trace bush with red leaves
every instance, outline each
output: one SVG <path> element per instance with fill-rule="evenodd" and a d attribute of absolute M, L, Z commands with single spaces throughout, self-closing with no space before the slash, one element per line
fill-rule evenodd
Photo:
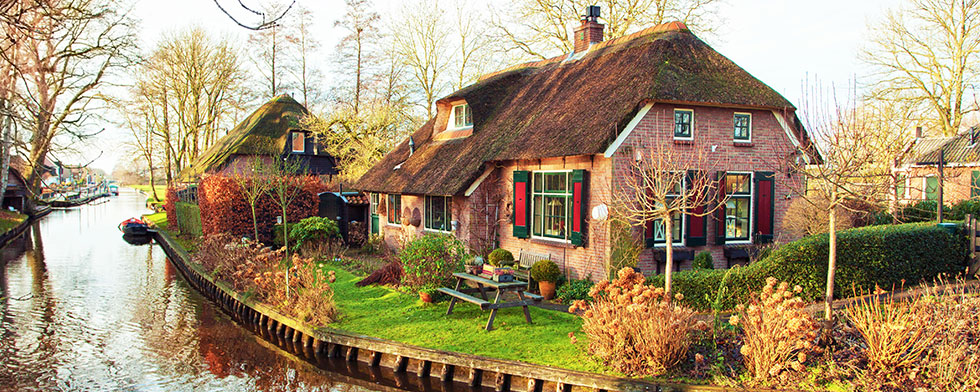
<path fill-rule="evenodd" d="M 385 265 L 354 285 L 362 287 L 373 284 L 380 285 L 398 285 L 401 281 L 403 271 L 403 267 L 401 263 L 396 260 Z"/>

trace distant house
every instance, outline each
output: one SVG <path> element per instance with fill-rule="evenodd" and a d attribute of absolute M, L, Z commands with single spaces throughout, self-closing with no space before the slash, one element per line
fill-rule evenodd
<path fill-rule="evenodd" d="M 916 137 L 909 147 L 909 158 L 896 169 L 896 198 L 901 202 L 909 203 L 921 200 L 938 200 L 940 181 L 938 167 L 941 152 L 943 157 L 943 204 L 953 204 L 962 200 L 980 197 L 980 126 L 974 126 L 966 131 L 947 137 L 923 137 L 920 127 L 916 132 Z"/>
<path fill-rule="evenodd" d="M 655 26 L 628 36 L 601 43 L 603 25 L 587 17 L 575 31 L 574 53 L 515 67 L 490 75 L 437 101 L 437 114 L 360 178 L 355 187 L 371 194 L 372 232 L 380 232 L 391 247 L 403 239 L 428 232 L 451 233 L 471 245 L 487 240 L 518 255 L 525 252 L 550 257 L 572 277 L 602 279 L 612 250 L 607 222 L 591 219 L 623 184 L 634 156 L 632 148 L 653 140 L 665 140 L 680 151 L 692 148 L 692 139 L 708 142 L 719 161 L 731 161 L 727 169 L 715 174 L 725 181 L 730 198 L 716 217 L 679 216 L 668 241 L 661 222 L 655 221 L 634 229 L 646 239 L 639 266 L 644 273 L 662 272 L 665 245 L 672 243 L 681 269 L 688 269 L 694 252 L 709 250 L 719 268 L 746 257 L 745 247 L 780 238 L 780 223 L 794 190 L 786 181 L 775 181 L 775 167 L 789 159 L 809 159 L 817 154 L 795 114 L 795 107 L 778 93 L 700 40 L 682 23 L 676 22 Z"/>
<path fill-rule="evenodd" d="M 27 182 L 20 172 L 11 165 L 8 175 L 6 187 L 3 195 L 2 208 L 7 209 L 12 208 L 23 213 L 31 213 L 33 209 L 27 186 Z"/>
<path fill-rule="evenodd" d="M 246 166 L 250 157 L 260 157 L 266 159 L 273 157 L 303 160 L 308 174 L 323 176 L 328 180 L 338 173 L 335 159 L 323 150 L 312 133 L 301 126 L 300 120 L 309 113 L 306 108 L 288 95 L 280 95 L 265 103 L 203 153 L 187 168 L 182 171 L 180 177 L 183 182 L 195 182 L 206 174 L 233 174 L 236 169 Z"/>

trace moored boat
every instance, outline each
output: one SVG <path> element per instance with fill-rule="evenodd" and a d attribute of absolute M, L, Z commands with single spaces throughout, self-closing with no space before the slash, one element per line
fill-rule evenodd
<path fill-rule="evenodd" d="M 147 222 L 139 218 L 131 218 L 121 222 L 118 226 L 119 230 L 123 232 L 125 235 L 136 236 L 144 236 L 149 234 L 149 226 Z"/>

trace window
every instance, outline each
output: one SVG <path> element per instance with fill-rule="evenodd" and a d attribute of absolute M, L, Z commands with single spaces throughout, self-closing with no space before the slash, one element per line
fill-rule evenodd
<path fill-rule="evenodd" d="M 693 110 L 689 109 L 674 109 L 674 137 L 681 139 L 689 139 L 693 138 L 692 134 L 693 114 Z"/>
<path fill-rule="evenodd" d="M 750 240 L 751 226 L 750 213 L 752 197 L 752 175 L 747 173 L 742 174 L 734 173 L 729 173 L 725 175 L 725 191 L 728 198 L 725 208 L 725 238 L 729 241 Z"/>
<path fill-rule="evenodd" d="M 734 129 L 733 139 L 739 141 L 747 141 L 751 140 L 751 114 L 747 113 L 735 113 L 733 121 Z"/>
<path fill-rule="evenodd" d="M 907 192 L 907 179 L 906 175 L 900 174 L 896 175 L 895 192 L 896 200 L 901 200 L 906 198 Z"/>
<path fill-rule="evenodd" d="M 971 190 L 970 197 L 975 198 L 980 197 L 980 171 L 974 170 L 971 173 Z"/>
<path fill-rule="evenodd" d="M 570 177 L 568 172 L 534 172 L 532 183 L 532 209 L 533 213 L 532 224 L 532 234 L 535 236 L 562 239 L 567 239 L 568 235 L 567 225 L 570 220 L 570 209 L 572 193 L 569 183 Z"/>
<path fill-rule="evenodd" d="M 448 232 L 452 230 L 451 224 L 452 218 L 451 214 L 452 200 L 452 196 L 425 196 L 425 228 L 427 229 Z"/>
<path fill-rule="evenodd" d="M 401 220 L 400 218 L 401 206 L 401 194 L 387 194 L 387 222 L 390 224 L 400 224 Z"/>
<path fill-rule="evenodd" d="M 373 215 L 377 215 L 378 213 L 378 207 L 380 200 L 380 195 L 377 193 L 371 193 L 370 196 L 370 214 Z"/>
<path fill-rule="evenodd" d="M 453 106 L 450 121 L 451 128 L 455 129 L 459 129 L 473 126 L 473 122 L 472 113 L 467 103 Z"/>
<path fill-rule="evenodd" d="M 938 192 L 939 184 L 938 177 L 934 176 L 929 176 L 924 179 L 924 195 L 926 200 L 938 200 Z"/>
<path fill-rule="evenodd" d="M 672 244 L 677 245 L 683 245 L 683 236 L 682 238 L 684 219 L 684 215 L 679 213 L 675 213 L 671 215 L 672 227 Z M 661 218 L 653 221 L 653 240 L 656 245 L 662 245 L 666 243 L 665 226 Z M 674 186 L 673 191 L 667 195 L 668 203 L 679 196 L 683 190 L 685 185 L 685 180 L 683 180 Z"/>
<path fill-rule="evenodd" d="M 305 153 L 305 140 L 303 132 L 292 132 L 292 140 L 291 145 L 293 153 Z"/>

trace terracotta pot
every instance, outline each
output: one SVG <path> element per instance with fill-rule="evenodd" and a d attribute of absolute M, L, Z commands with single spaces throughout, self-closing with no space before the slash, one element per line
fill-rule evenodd
<path fill-rule="evenodd" d="M 556 291 L 556 283 L 554 282 L 542 281 L 538 281 L 538 286 L 542 296 L 547 300 L 553 299 Z"/>
<path fill-rule="evenodd" d="M 426 292 L 419 292 L 419 296 L 423 303 L 432 303 L 433 301 L 431 294 Z"/>

